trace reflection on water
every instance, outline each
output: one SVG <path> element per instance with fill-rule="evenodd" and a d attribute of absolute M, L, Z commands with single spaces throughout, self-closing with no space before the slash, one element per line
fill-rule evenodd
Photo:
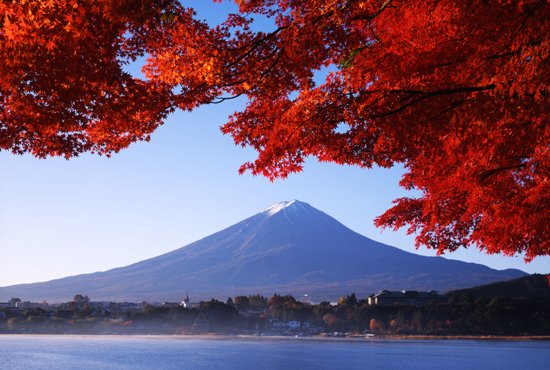
<path fill-rule="evenodd" d="M 327 340 L 281 339 L 236 339 L 232 340 L 214 339 L 209 340 L 167 337 L 112 337 L 26 336 L 0 335 L 0 368 L 13 370 L 22 369 L 74 369 L 78 370 L 127 369 L 187 369 L 191 370 L 216 369 L 297 369 L 304 370 L 335 369 L 373 369 L 380 370 L 425 369 L 452 370 L 457 369 L 511 370 L 550 369 L 550 342 L 546 341 L 429 340 L 368 340 L 346 341 L 331 339 Z"/>

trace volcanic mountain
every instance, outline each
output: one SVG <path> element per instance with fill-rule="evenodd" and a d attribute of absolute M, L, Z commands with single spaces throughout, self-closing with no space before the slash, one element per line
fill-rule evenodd
<path fill-rule="evenodd" d="M 516 278 L 527 274 L 516 269 L 495 270 L 483 265 L 435 257 L 420 256 L 372 240 L 349 229 L 333 218 L 306 203 L 295 200 L 275 204 L 259 213 L 226 229 L 171 252 L 127 266 L 106 271 L 80 275 L 39 283 L 12 286 L 0 288 L 0 299 L 8 299 L 14 296 L 27 300 L 67 301 L 77 293 L 89 295 L 92 299 L 159 299 L 179 299 L 189 292 L 193 298 L 206 299 L 259 293 L 271 296 L 275 292 L 283 294 L 307 295 L 310 300 L 334 300 L 340 296 L 355 292 L 360 298 L 384 288 L 389 289 L 435 290 L 443 291 L 468 287 Z"/>

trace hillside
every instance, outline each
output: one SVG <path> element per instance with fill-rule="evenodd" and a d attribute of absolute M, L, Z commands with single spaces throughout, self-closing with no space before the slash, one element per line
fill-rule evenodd
<path fill-rule="evenodd" d="M 444 294 L 452 297 L 455 293 L 461 295 L 466 292 L 471 292 L 474 297 L 481 297 L 500 296 L 513 298 L 516 297 L 541 297 L 550 298 L 550 285 L 547 275 L 537 274 L 533 274 L 506 281 L 496 282 L 479 286 L 468 288 L 448 291 Z"/>

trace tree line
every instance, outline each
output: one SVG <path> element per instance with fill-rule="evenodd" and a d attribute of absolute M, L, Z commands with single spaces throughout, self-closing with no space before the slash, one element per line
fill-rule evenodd
<path fill-rule="evenodd" d="M 512 298 L 498 296 L 475 298 L 470 291 L 460 295 L 456 294 L 446 303 L 432 302 L 420 307 L 398 303 L 385 306 L 371 305 L 364 299 L 358 300 L 354 293 L 340 299 L 336 306 L 325 301 L 318 304 L 298 301 L 292 296 L 275 294 L 269 299 L 260 295 L 241 296 L 230 298 L 225 302 L 214 299 L 202 303 L 200 307 L 185 308 L 181 306 L 169 307 L 146 305 L 139 311 L 122 313 L 114 312 L 103 318 L 92 316 L 93 309 L 74 310 L 74 315 L 65 319 L 58 316 L 48 320 L 48 311 L 41 309 L 27 310 L 17 315 L 5 309 L 5 318 L 0 318 L 0 333 L 14 333 L 23 330 L 36 333 L 79 332 L 96 333 L 117 328 L 130 332 L 135 329 L 186 334 L 195 332 L 200 325 L 202 333 L 206 324 L 207 331 L 218 333 L 240 333 L 255 330 L 261 332 L 270 331 L 271 323 L 275 320 L 283 322 L 297 321 L 309 324 L 309 328 L 317 328 L 322 332 L 340 332 L 392 334 L 473 335 L 550 335 L 550 299 L 544 297 Z"/>

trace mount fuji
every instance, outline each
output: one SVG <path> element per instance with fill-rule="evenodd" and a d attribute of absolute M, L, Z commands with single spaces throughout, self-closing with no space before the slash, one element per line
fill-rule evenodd
<path fill-rule="evenodd" d="M 306 203 L 295 200 L 275 204 L 259 213 L 223 230 L 171 252 L 127 266 L 106 271 L 68 277 L 46 282 L 0 287 L 0 301 L 16 296 L 26 300 L 68 301 L 77 293 L 89 295 L 92 299 L 142 300 L 147 298 L 180 299 L 188 292 L 195 299 L 225 298 L 229 296 L 254 294 L 258 293 L 270 296 L 275 292 L 282 294 L 307 295 L 309 301 L 334 300 L 343 295 L 355 292 L 360 298 L 384 288 L 392 290 L 428 290 L 434 288 L 440 291 L 463 288 L 516 278 L 527 274 L 517 269 L 496 270 L 480 264 L 469 263 L 438 257 L 421 256 L 374 241 L 351 230 L 333 218 Z"/>

